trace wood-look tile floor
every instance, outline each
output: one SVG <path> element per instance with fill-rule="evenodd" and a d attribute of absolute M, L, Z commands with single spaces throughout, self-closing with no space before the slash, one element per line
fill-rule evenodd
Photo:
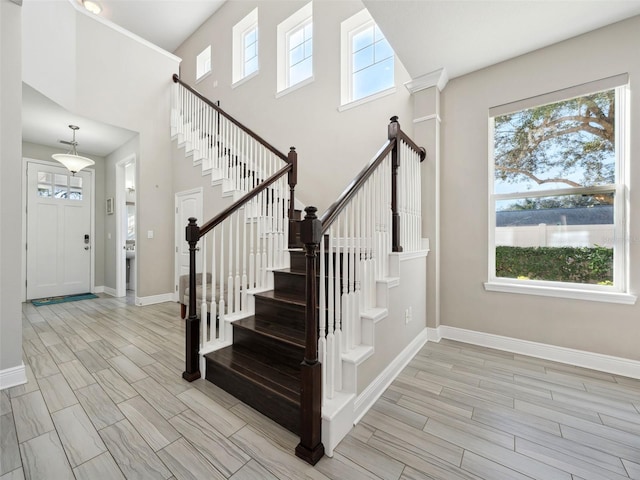
<path fill-rule="evenodd" d="M 640 381 L 450 341 L 426 345 L 337 448 L 333 458 L 325 457 L 313 468 L 292 455 L 298 438 L 205 380 L 188 383 L 180 378 L 183 367 L 183 325 L 177 304 L 168 303 L 144 307 L 131 306 L 125 299 L 102 298 L 43 307 L 23 306 L 23 350 L 29 383 L 0 392 L 0 479 L 226 479 L 239 480 L 262 479 L 419 480 L 423 479 L 550 480 L 640 479 Z"/>

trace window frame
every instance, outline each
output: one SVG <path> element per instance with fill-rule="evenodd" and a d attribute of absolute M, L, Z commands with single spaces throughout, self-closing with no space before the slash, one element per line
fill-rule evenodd
<path fill-rule="evenodd" d="M 315 70 L 314 65 L 313 42 L 315 42 L 313 28 L 313 2 L 311 1 L 291 15 L 277 26 L 277 88 L 276 99 L 298 89 L 314 81 L 314 74 Z M 295 33 L 310 24 L 312 29 L 311 38 L 312 43 L 311 64 L 311 75 L 293 84 L 291 83 L 290 74 L 291 65 L 289 61 L 290 45 L 290 37 Z"/>
<path fill-rule="evenodd" d="M 372 26 L 375 28 L 377 25 L 367 10 L 364 9 L 341 23 L 341 104 L 338 109 L 342 111 L 394 93 L 396 92 L 396 65 L 397 61 L 395 51 L 393 55 L 393 85 L 355 100 L 353 95 L 354 85 L 353 59 L 352 40 L 355 35 Z"/>
<path fill-rule="evenodd" d="M 629 86 L 627 74 L 612 77 L 493 108 L 489 110 L 488 147 L 489 169 L 488 188 L 489 235 L 488 242 L 488 280 L 484 285 L 486 290 L 511 293 L 537 295 L 626 304 L 634 304 L 637 297 L 629 292 L 629 288 L 628 201 L 629 179 L 628 173 L 629 151 Z M 587 187 L 550 189 L 509 193 L 495 193 L 494 122 L 495 117 L 506 114 L 587 95 L 615 88 L 616 115 L 615 120 L 616 135 L 615 144 L 615 184 Z M 613 286 L 537 280 L 497 277 L 495 268 L 496 252 L 495 236 L 496 232 L 496 201 L 590 193 L 614 193 L 614 243 Z"/>
<path fill-rule="evenodd" d="M 198 83 L 205 78 L 209 76 L 212 72 L 212 66 L 211 45 L 207 45 L 196 57 L 196 78 L 195 82 Z"/>
<path fill-rule="evenodd" d="M 259 74 L 260 69 L 259 52 L 260 45 L 259 38 L 258 7 L 256 7 L 232 27 L 232 87 L 234 88 Z M 256 47 L 257 69 L 247 74 L 245 72 L 246 61 L 245 54 L 245 43 L 246 35 L 254 29 L 256 30 Z"/>

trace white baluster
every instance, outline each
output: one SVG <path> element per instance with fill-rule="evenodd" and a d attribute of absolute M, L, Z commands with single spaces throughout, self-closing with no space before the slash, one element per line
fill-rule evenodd
<path fill-rule="evenodd" d="M 214 229 L 211 233 L 212 240 L 211 281 L 211 295 L 212 299 L 211 306 L 211 311 L 210 315 L 211 319 L 212 340 L 219 338 L 219 333 L 216 328 L 217 311 L 216 284 L 217 280 L 216 259 L 217 252 L 216 247 L 216 237 L 217 229 Z"/>
<path fill-rule="evenodd" d="M 202 288 L 201 311 L 201 323 L 202 337 L 201 344 L 205 345 L 209 343 L 209 339 L 207 319 L 207 284 L 206 280 L 207 272 L 207 241 L 206 236 L 201 238 L 202 260 Z M 196 292 L 190 292 L 190 295 L 196 295 Z"/>
<path fill-rule="evenodd" d="M 225 257 L 226 257 L 224 247 L 224 221 L 219 225 L 220 235 L 220 247 L 219 288 L 219 315 L 218 313 L 219 321 L 219 337 L 222 341 L 226 341 L 226 314 L 224 294 L 224 289 L 225 281 L 224 283 Z"/>
<path fill-rule="evenodd" d="M 335 390 L 335 368 L 334 364 L 336 347 L 335 342 L 336 318 L 335 314 L 336 294 L 335 278 L 337 275 L 334 271 L 334 258 L 338 258 L 338 254 L 334 252 L 334 232 L 333 227 L 329 230 L 328 251 L 328 303 L 327 307 L 328 313 L 328 319 L 327 350 L 327 398 L 333 399 Z M 321 268 L 325 260 L 323 255 L 320 256 Z M 321 244 L 325 242 L 321 239 Z"/>
<path fill-rule="evenodd" d="M 228 241 L 229 245 L 228 246 L 228 266 L 227 289 L 227 309 L 230 314 L 234 313 L 233 290 L 234 286 L 233 277 L 233 248 L 233 218 L 230 217 L 228 227 L 229 234 Z"/>
<path fill-rule="evenodd" d="M 246 204 L 243 209 L 244 219 L 242 230 L 243 230 L 243 239 L 242 243 L 243 247 L 242 262 L 242 269 L 241 290 L 242 298 L 241 303 L 242 311 L 248 311 L 247 302 L 247 290 L 248 286 L 247 265 L 248 260 L 247 253 L 247 245 L 248 241 L 247 237 L 248 225 L 248 215 L 247 210 L 250 204 Z"/>
<path fill-rule="evenodd" d="M 256 221 L 257 209 L 257 199 L 254 197 L 251 201 L 248 206 L 250 210 L 250 220 L 249 218 L 250 226 L 250 232 L 249 239 L 250 243 L 249 264 L 249 288 L 255 288 L 255 265 L 256 259 L 254 251 L 255 242 L 254 225 Z"/>
<path fill-rule="evenodd" d="M 240 215 L 237 211 L 235 215 L 236 219 L 236 231 L 235 235 L 236 239 L 235 248 L 235 268 L 234 291 L 234 301 L 235 299 L 234 308 L 235 312 L 240 312 L 240 285 L 241 287 L 240 279 L 241 281 L 240 274 Z"/>
<path fill-rule="evenodd" d="M 325 260 L 325 251 L 324 242 L 321 239 L 319 249 L 319 316 L 318 314 L 319 322 L 318 354 L 322 367 L 322 378 L 323 404 L 325 398 L 327 398 L 327 350 L 326 328 L 327 322 L 326 299 L 326 291 Z"/>

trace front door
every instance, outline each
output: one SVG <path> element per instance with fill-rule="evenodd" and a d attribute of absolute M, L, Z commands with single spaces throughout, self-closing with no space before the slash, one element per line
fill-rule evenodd
<path fill-rule="evenodd" d="M 28 162 L 27 179 L 27 299 L 32 299 L 89 292 L 91 284 L 91 248 L 94 240 L 90 238 L 91 226 L 91 174 L 87 172 L 77 172 L 74 177 L 65 167 Z"/>

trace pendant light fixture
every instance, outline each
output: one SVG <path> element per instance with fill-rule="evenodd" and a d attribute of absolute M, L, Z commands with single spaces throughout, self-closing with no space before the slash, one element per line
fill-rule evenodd
<path fill-rule="evenodd" d="M 73 132 L 73 138 L 71 142 L 61 141 L 61 143 L 71 145 L 72 148 L 70 152 L 66 154 L 56 154 L 52 155 L 52 158 L 61 163 L 74 175 L 84 168 L 96 164 L 92 159 L 77 155 L 76 147 L 78 144 L 75 137 L 76 132 L 80 127 L 73 125 L 69 125 L 69 127 Z"/>

